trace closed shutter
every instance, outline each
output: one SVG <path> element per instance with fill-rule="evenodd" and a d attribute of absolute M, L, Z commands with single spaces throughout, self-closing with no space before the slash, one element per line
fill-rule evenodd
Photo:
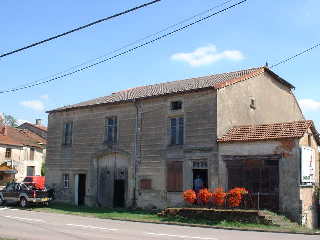
<path fill-rule="evenodd" d="M 181 161 L 175 161 L 173 162 L 168 162 L 167 165 L 167 191 L 170 192 L 179 192 L 183 191 L 183 162 Z"/>

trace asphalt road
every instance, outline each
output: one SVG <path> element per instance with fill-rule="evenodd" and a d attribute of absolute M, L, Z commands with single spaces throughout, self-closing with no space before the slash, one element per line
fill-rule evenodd
<path fill-rule="evenodd" d="M 0 237 L 5 237 L 23 240 L 75 240 L 84 239 L 97 240 L 101 239 L 120 240 L 210 240 L 272 240 L 276 239 L 291 240 L 319 240 L 320 236 L 315 236 L 275 233 L 253 232 L 215 229 L 179 226 L 159 224 L 142 223 L 108 220 L 68 215 L 39 212 L 35 212 L 7 207 L 0 207 Z"/>

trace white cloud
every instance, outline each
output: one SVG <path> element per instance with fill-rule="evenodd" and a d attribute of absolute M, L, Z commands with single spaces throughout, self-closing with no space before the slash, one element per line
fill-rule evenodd
<path fill-rule="evenodd" d="M 217 52 L 217 49 L 215 45 L 210 44 L 207 46 L 198 48 L 193 51 L 194 52 L 188 53 L 177 53 L 172 55 L 171 58 L 173 60 L 186 62 L 191 65 L 191 66 L 196 67 L 203 65 L 207 65 L 224 59 L 229 60 L 238 61 L 244 59 L 243 55 L 240 51 L 236 50 L 226 50 L 222 52 Z"/>
<path fill-rule="evenodd" d="M 48 94 L 44 94 L 46 95 L 41 95 L 40 98 L 46 100 L 50 99 L 49 98 Z"/>
<path fill-rule="evenodd" d="M 301 107 L 304 111 L 320 111 L 320 101 L 318 101 L 311 99 L 302 99 L 298 101 L 300 102 L 299 103 Z"/>
<path fill-rule="evenodd" d="M 43 111 L 44 109 L 44 105 L 42 101 L 36 100 L 31 100 L 29 101 L 24 101 L 20 102 L 21 105 L 26 107 L 29 108 L 30 108 L 37 111 Z"/>

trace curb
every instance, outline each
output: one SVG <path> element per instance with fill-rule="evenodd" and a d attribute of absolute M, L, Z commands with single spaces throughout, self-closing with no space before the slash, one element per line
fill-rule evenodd
<path fill-rule="evenodd" d="M 103 218 L 92 216 L 84 216 L 76 214 L 61 213 L 51 212 L 46 212 L 49 213 L 65 215 L 82 216 L 80 217 L 96 218 L 100 219 L 113 220 L 127 222 L 147 223 L 154 224 L 161 224 L 165 225 L 182 226 L 193 227 L 217 229 L 226 230 L 237 231 L 258 232 L 276 233 L 304 235 L 319 235 L 320 237 L 320 232 L 313 232 L 315 233 L 309 232 L 300 232 L 284 231 L 280 231 L 265 229 L 256 229 L 244 228 L 230 227 L 214 226 L 199 224 L 177 223 L 179 222 L 165 222 L 167 221 L 161 222 L 157 221 L 145 220 L 134 220 L 130 219 L 114 218 L 113 217 L 107 218 Z M 43 211 L 31 210 L 31 209 L 28 211 L 41 212 L 45 212 L 47 211 Z"/>

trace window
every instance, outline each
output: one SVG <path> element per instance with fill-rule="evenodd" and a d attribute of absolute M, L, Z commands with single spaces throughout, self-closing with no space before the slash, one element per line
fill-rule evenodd
<path fill-rule="evenodd" d="M 30 158 L 28 159 L 33 160 L 34 160 L 35 150 L 35 148 L 30 148 Z"/>
<path fill-rule="evenodd" d="M 182 101 L 175 101 L 171 102 L 171 110 L 176 111 L 177 110 L 181 110 L 182 108 Z"/>
<path fill-rule="evenodd" d="M 255 99 L 254 98 L 250 98 L 250 108 L 254 110 L 255 108 L 256 110 L 256 106 Z"/>
<path fill-rule="evenodd" d="M 150 179 L 141 179 L 140 182 L 140 189 L 143 190 L 148 190 L 152 189 L 152 180 Z"/>
<path fill-rule="evenodd" d="M 311 147 L 312 147 L 312 135 L 310 134 L 308 134 L 308 146 Z"/>
<path fill-rule="evenodd" d="M 105 123 L 105 142 L 109 144 L 116 144 L 117 142 L 117 117 L 115 116 L 111 117 L 106 118 Z"/>
<path fill-rule="evenodd" d="M 10 148 L 6 148 L 5 157 L 7 159 L 11 159 L 11 157 L 12 149 Z"/>
<path fill-rule="evenodd" d="M 183 191 L 183 162 L 181 161 L 174 161 L 172 162 L 168 162 L 167 165 L 167 191 L 170 192 L 179 192 Z"/>
<path fill-rule="evenodd" d="M 35 174 L 35 167 L 33 166 L 27 166 L 27 176 L 34 176 Z"/>
<path fill-rule="evenodd" d="M 68 122 L 64 124 L 63 140 L 63 144 L 66 145 L 72 145 L 72 134 L 73 126 L 73 122 Z"/>
<path fill-rule="evenodd" d="M 184 141 L 184 119 L 183 117 L 180 117 L 176 118 L 170 118 L 170 135 L 171 133 L 170 144 L 173 145 L 182 145 Z"/>
<path fill-rule="evenodd" d="M 63 187 L 65 188 L 69 188 L 69 174 L 63 174 Z"/>

